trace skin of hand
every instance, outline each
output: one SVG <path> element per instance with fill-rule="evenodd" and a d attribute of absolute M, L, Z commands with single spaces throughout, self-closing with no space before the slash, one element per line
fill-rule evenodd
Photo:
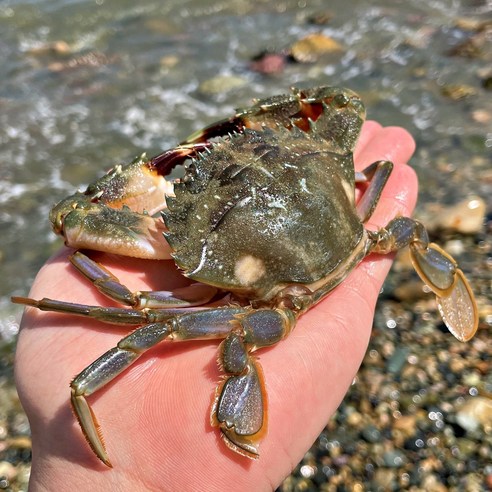
<path fill-rule="evenodd" d="M 218 430 L 210 426 L 210 409 L 216 385 L 222 376 L 217 363 L 218 341 L 163 342 L 145 354 L 132 366 L 112 382 L 88 398 L 100 423 L 113 468 L 105 467 L 91 451 L 70 408 L 69 380 L 127 334 L 128 329 L 70 315 L 42 312 L 28 307 L 24 316 L 17 347 L 15 373 L 20 399 L 31 423 L 33 450 L 30 490 L 142 490 L 259 491 L 275 489 L 303 457 L 338 406 L 353 381 L 368 345 L 377 297 L 392 262 L 392 256 L 370 255 L 325 299 L 302 316 L 290 336 L 273 347 L 255 353 L 263 367 L 268 397 L 268 431 L 260 446 L 260 458 L 253 462 L 230 451 L 220 439 Z M 365 122 L 355 153 L 356 171 L 381 158 L 396 164 L 375 212 L 366 227 L 374 230 L 385 225 L 397 215 L 410 215 L 416 202 L 417 181 L 414 171 L 406 164 L 414 150 L 414 141 L 406 131 L 397 127 L 384 127 L 373 121 Z M 67 256 L 73 251 L 64 247 L 41 268 L 29 296 L 38 299 L 44 297 L 94 305 L 115 305 L 100 294 L 68 263 Z M 105 266 L 132 290 L 146 289 L 163 290 L 185 285 L 187 281 L 170 261 L 139 260 L 92 252 L 91 257 Z"/>

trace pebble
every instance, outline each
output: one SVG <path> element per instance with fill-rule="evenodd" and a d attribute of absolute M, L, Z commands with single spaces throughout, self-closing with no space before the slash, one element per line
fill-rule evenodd
<path fill-rule="evenodd" d="M 261 53 L 252 60 L 249 65 L 251 70 L 259 73 L 268 74 L 273 74 L 280 73 L 284 70 L 286 63 L 286 56 L 282 54 L 278 53 Z"/>
<path fill-rule="evenodd" d="M 395 490 L 396 480 L 396 471 L 391 469 L 379 468 L 374 472 L 374 477 L 372 481 L 373 486 L 375 491 L 388 491 Z"/>
<path fill-rule="evenodd" d="M 410 352 L 407 347 L 398 347 L 394 352 L 390 359 L 388 360 L 387 367 L 388 372 L 394 374 L 399 374 L 406 363 L 407 362 L 407 358 Z"/>
<path fill-rule="evenodd" d="M 422 481 L 422 485 L 423 489 L 427 492 L 447 492 L 448 488 L 441 483 L 440 483 L 438 478 L 433 474 L 428 474 Z"/>
<path fill-rule="evenodd" d="M 421 299 L 428 295 L 425 291 L 421 279 L 416 279 L 414 280 L 410 280 L 399 285 L 393 290 L 393 293 L 398 300 L 410 302 L 414 302 L 419 299 Z"/>
<path fill-rule="evenodd" d="M 392 468 L 399 468 L 406 464 L 407 459 L 405 454 L 400 451 L 395 449 L 395 450 L 386 451 L 383 455 L 383 461 L 385 466 Z"/>
<path fill-rule="evenodd" d="M 471 116 L 473 119 L 475 121 L 482 124 L 489 123 L 492 119 L 492 113 L 484 109 L 478 109 L 473 111 L 472 110 Z"/>
<path fill-rule="evenodd" d="M 232 75 L 218 75 L 201 83 L 198 90 L 203 94 L 208 95 L 218 95 L 243 86 L 247 84 L 247 80 L 241 77 Z"/>
<path fill-rule="evenodd" d="M 454 205 L 445 207 L 446 206 L 429 205 L 423 215 L 426 226 L 429 231 L 434 231 L 445 230 L 458 232 L 464 234 L 475 234 L 481 231 L 484 225 L 486 210 L 486 205 L 484 200 L 478 196 L 472 196 Z"/>
<path fill-rule="evenodd" d="M 28 50 L 28 54 L 36 56 L 53 55 L 65 55 L 70 54 L 72 50 L 68 43 L 62 40 L 58 40 L 50 43 L 44 43 L 34 47 Z"/>
<path fill-rule="evenodd" d="M 466 249 L 465 245 L 461 239 L 454 239 L 446 242 L 444 249 L 448 253 L 452 256 L 455 257 L 459 256 L 464 253 Z"/>
<path fill-rule="evenodd" d="M 488 19 L 483 21 L 481 20 L 470 19 L 464 24 L 458 24 L 458 26 L 467 31 L 472 31 L 472 35 L 451 49 L 448 53 L 451 56 L 458 56 L 471 59 L 478 58 L 490 59 L 490 37 L 492 30 L 492 22 Z"/>
<path fill-rule="evenodd" d="M 360 426 L 363 420 L 363 416 L 358 412 L 356 411 L 352 411 L 347 417 L 347 423 L 352 426 Z"/>
<path fill-rule="evenodd" d="M 314 13 L 314 14 L 309 17 L 308 16 L 307 22 L 310 24 L 321 26 L 327 25 L 331 22 L 334 17 L 334 13 L 331 11 L 325 10 L 327 11 L 322 11 Z"/>
<path fill-rule="evenodd" d="M 492 471 L 488 472 L 490 473 L 487 473 L 485 483 L 486 481 L 487 488 L 490 490 L 492 490 Z"/>
<path fill-rule="evenodd" d="M 180 58 L 174 55 L 168 55 L 163 57 L 160 60 L 160 66 L 165 69 L 171 69 L 175 67 L 179 64 Z"/>
<path fill-rule="evenodd" d="M 414 435 L 416 431 L 417 425 L 417 421 L 415 415 L 409 415 L 407 416 L 402 416 L 396 419 L 393 425 L 393 428 L 399 430 L 405 437 L 409 437 Z"/>
<path fill-rule="evenodd" d="M 290 56 L 296 61 L 300 63 L 310 63 L 317 62 L 322 57 L 329 54 L 341 54 L 344 50 L 341 44 L 332 38 L 319 33 L 314 33 L 306 36 L 293 44 L 290 49 Z"/>
<path fill-rule="evenodd" d="M 7 443 L 10 447 L 20 449 L 31 449 L 32 447 L 32 441 L 30 437 L 28 436 L 17 436 L 11 438 L 7 440 Z"/>
<path fill-rule="evenodd" d="M 489 77 L 484 78 L 481 82 L 482 87 L 487 90 L 492 90 L 492 76 L 487 76 Z"/>
<path fill-rule="evenodd" d="M 381 439 L 381 432 L 375 425 L 369 424 L 363 428 L 361 434 L 364 439 L 368 442 L 373 443 L 379 442 Z"/>
<path fill-rule="evenodd" d="M 477 94 L 477 89 L 469 85 L 463 84 L 449 84 L 451 85 L 446 85 L 441 88 L 441 94 L 446 97 L 455 101 L 473 96 Z"/>
<path fill-rule="evenodd" d="M 456 420 L 460 426 L 468 432 L 472 432 L 476 431 L 482 426 L 487 431 L 492 432 L 492 400 L 485 397 L 477 396 L 468 398 L 465 403 L 458 408 L 456 414 Z"/>
<path fill-rule="evenodd" d="M 16 477 L 17 473 L 16 467 L 11 464 L 10 462 L 6 461 L 0 461 L 0 480 L 5 479 L 9 482 L 10 482 Z M 2 487 L 4 488 L 8 488 L 8 484 L 7 487 Z"/>

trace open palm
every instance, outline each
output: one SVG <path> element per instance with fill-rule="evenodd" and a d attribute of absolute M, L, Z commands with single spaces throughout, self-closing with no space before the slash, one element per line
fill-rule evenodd
<path fill-rule="evenodd" d="M 31 423 L 33 442 L 32 490 L 133 490 L 267 490 L 275 488 L 302 458 L 342 399 L 359 367 L 368 343 L 377 296 L 391 264 L 391 258 L 371 255 L 329 296 L 301 318 L 292 334 L 276 346 L 257 353 L 264 371 L 268 396 L 268 433 L 261 444 L 259 460 L 252 461 L 232 453 L 221 441 L 217 429 L 211 427 L 209 415 L 215 386 L 222 376 L 217 364 L 217 341 L 164 342 L 149 351 L 117 379 L 90 397 L 91 405 L 100 422 L 113 468 L 107 468 L 92 454 L 70 409 L 69 380 L 124 336 L 127 330 L 91 320 L 55 313 L 43 313 L 31 308 L 26 311 L 17 348 L 16 377 L 21 400 Z M 366 122 L 354 156 L 358 171 L 378 159 L 392 160 L 396 165 L 368 227 L 374 229 L 383 226 L 397 215 L 409 215 L 415 204 L 417 184 L 414 172 L 405 164 L 414 150 L 413 139 L 403 129 Z M 81 303 L 107 305 L 110 301 L 98 293 L 66 260 L 72 250 L 64 248 L 41 269 L 30 294 L 35 299 L 46 297 Z M 129 259 L 95 252 L 92 257 L 103 264 L 131 289 L 169 289 L 187 284 L 172 262 Z"/>

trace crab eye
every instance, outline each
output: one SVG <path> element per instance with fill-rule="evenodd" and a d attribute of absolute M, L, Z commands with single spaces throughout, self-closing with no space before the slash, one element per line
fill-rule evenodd
<path fill-rule="evenodd" d="M 350 100 L 350 98 L 345 94 L 337 94 L 333 99 L 334 104 L 338 107 L 341 108 L 345 107 L 349 104 Z"/>

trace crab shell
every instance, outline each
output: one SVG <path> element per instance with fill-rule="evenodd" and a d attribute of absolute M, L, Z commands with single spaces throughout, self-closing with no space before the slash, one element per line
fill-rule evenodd
<path fill-rule="evenodd" d="M 365 236 L 364 228 L 356 211 L 354 201 L 355 177 L 352 152 L 364 118 L 362 103 L 352 93 L 335 108 L 325 105 L 323 115 L 306 132 L 294 125 L 290 130 L 281 125 L 275 129 L 245 130 L 220 141 L 190 164 L 182 181 L 174 185 L 175 197 L 167 197 L 167 210 L 162 214 L 167 228 L 166 239 L 174 250 L 173 257 L 186 276 L 251 299 L 268 300 L 288 284 L 311 285 L 328 276 L 354 252 Z M 333 118 L 337 119 L 338 135 L 327 135 L 333 128 Z"/>

